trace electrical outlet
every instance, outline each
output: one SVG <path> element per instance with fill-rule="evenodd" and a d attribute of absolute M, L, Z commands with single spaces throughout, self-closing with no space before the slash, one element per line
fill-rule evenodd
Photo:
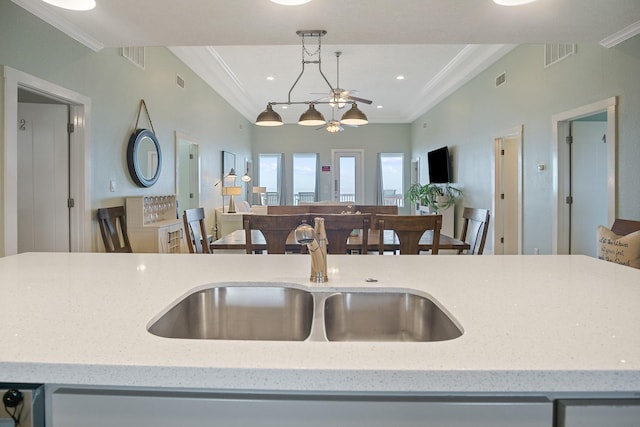
<path fill-rule="evenodd" d="M 109 185 L 110 192 L 115 192 L 116 190 L 116 184 L 115 180 L 111 179 L 110 182 L 110 187 Z"/>

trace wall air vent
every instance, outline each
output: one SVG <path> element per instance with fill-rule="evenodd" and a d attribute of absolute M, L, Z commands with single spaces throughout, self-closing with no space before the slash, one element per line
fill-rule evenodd
<path fill-rule="evenodd" d="M 544 67 L 546 68 L 565 59 L 571 55 L 575 54 L 577 50 L 577 44 L 545 44 L 545 50 Z"/>
<path fill-rule="evenodd" d="M 502 85 L 506 82 L 506 72 L 503 72 L 495 78 L 495 86 L 496 88 Z"/>
<path fill-rule="evenodd" d="M 121 55 L 135 65 L 144 70 L 145 68 L 145 47 L 122 47 L 121 50 Z"/>
<path fill-rule="evenodd" d="M 178 86 L 183 89 L 185 88 L 185 82 L 183 78 L 179 75 L 177 73 L 176 78 L 176 82 L 177 86 Z"/>

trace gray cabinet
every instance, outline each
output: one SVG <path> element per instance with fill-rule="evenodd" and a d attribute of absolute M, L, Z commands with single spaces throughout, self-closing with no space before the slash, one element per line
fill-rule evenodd
<path fill-rule="evenodd" d="M 178 425 L 182 427 L 203 426 L 243 427 L 247 426 L 300 427 L 330 426 L 343 427 L 415 427 L 436 426 L 459 427 L 551 427 L 553 422 L 553 403 L 545 398 L 526 398 L 414 397 L 372 396 L 366 397 L 346 395 L 331 396 L 291 395 L 256 395 L 209 393 L 177 393 L 158 391 L 72 391 L 58 390 L 52 396 L 52 427 L 92 426 L 97 427 L 127 426 L 172 427 Z"/>
<path fill-rule="evenodd" d="M 640 399 L 566 399 L 558 401 L 557 422 L 557 427 L 601 427 L 605 426 L 626 427 L 636 427 L 640 426 Z"/>

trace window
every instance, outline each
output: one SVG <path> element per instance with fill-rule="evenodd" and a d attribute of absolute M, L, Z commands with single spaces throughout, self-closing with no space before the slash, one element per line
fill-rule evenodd
<path fill-rule="evenodd" d="M 282 163 L 283 154 L 278 153 L 276 154 L 259 154 L 259 162 L 258 166 L 259 170 L 259 176 L 258 178 L 260 186 L 266 187 L 266 205 L 275 205 L 286 204 L 283 195 L 283 172 Z"/>
<path fill-rule="evenodd" d="M 404 207 L 404 189 L 403 185 L 404 171 L 404 154 L 400 153 L 379 153 L 379 203 L 383 205 L 395 205 L 399 207 Z"/>
<path fill-rule="evenodd" d="M 293 201 L 294 205 L 306 202 L 316 202 L 318 197 L 317 186 L 318 155 L 315 153 L 293 153 Z"/>

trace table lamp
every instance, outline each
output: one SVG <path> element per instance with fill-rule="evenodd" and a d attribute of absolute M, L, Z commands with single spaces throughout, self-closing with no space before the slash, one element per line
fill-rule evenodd
<path fill-rule="evenodd" d="M 258 194 L 259 196 L 257 205 L 262 205 L 262 197 L 261 195 L 266 192 L 266 187 L 262 186 L 254 186 L 252 191 L 254 194 Z"/>
<path fill-rule="evenodd" d="M 227 187 L 223 187 L 222 189 L 222 193 L 223 197 L 226 196 L 230 196 L 229 204 L 228 209 L 228 213 L 236 213 L 234 201 L 234 196 L 243 194 L 242 193 L 242 187 L 238 186 L 229 186 Z"/>

